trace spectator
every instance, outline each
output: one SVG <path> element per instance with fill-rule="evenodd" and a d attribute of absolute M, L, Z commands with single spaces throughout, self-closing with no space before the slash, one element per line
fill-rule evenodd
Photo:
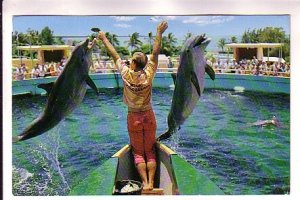
<path fill-rule="evenodd" d="M 28 70 L 28 69 L 24 63 L 20 66 L 22 66 L 22 68 L 24 75 L 24 79 L 29 79 L 30 78 L 30 74 Z"/>
<path fill-rule="evenodd" d="M 63 66 L 62 62 L 58 62 L 56 66 L 56 68 L 59 76 L 60 74 L 63 70 L 64 68 L 64 64 Z"/>
<path fill-rule="evenodd" d="M 67 59 L 64 55 L 63 58 L 61 60 L 61 65 L 64 67 L 67 61 Z"/>
<path fill-rule="evenodd" d="M 31 74 L 31 78 L 38 78 L 39 77 L 39 73 L 40 73 L 38 62 L 35 67 L 32 69 Z"/>
<path fill-rule="evenodd" d="M 57 76 L 57 72 L 54 66 L 54 64 L 50 64 L 49 71 L 50 75 L 53 76 Z"/>
<path fill-rule="evenodd" d="M 41 65 L 39 65 L 39 77 L 45 77 L 45 76 L 47 72 L 47 65 L 45 64 Z"/>
<path fill-rule="evenodd" d="M 23 80 L 24 78 L 24 71 L 22 67 L 22 65 L 20 65 L 16 68 L 15 72 L 15 76 L 16 80 Z"/>

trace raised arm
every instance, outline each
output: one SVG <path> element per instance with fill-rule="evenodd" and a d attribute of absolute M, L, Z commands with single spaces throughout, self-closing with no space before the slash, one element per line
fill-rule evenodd
<path fill-rule="evenodd" d="M 113 59 L 115 63 L 116 63 L 116 62 L 120 57 L 115 49 L 107 38 L 105 34 L 105 32 L 101 31 L 99 31 L 98 38 L 102 41 L 106 48 L 110 56 L 112 56 Z"/>
<path fill-rule="evenodd" d="M 162 37 L 162 35 L 164 32 L 168 27 L 168 25 L 166 21 L 161 22 L 158 26 L 157 29 L 156 37 L 153 45 L 153 51 L 150 57 L 150 60 L 156 64 L 157 66 L 158 62 L 158 56 L 160 52 L 161 43 Z"/>

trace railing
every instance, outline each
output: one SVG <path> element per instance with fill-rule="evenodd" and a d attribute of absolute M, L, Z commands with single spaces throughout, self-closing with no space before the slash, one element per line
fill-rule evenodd
<path fill-rule="evenodd" d="M 229 74 L 233 73 L 237 74 L 254 75 L 272 76 L 279 76 L 286 77 L 290 77 L 290 72 L 279 72 L 273 71 L 267 70 L 269 71 L 260 70 L 258 74 L 255 74 L 258 72 L 254 69 L 255 70 L 250 70 L 232 69 L 214 69 L 216 73 L 223 74 Z"/>
<path fill-rule="evenodd" d="M 257 75 L 257 74 L 254 73 L 257 71 L 253 70 L 249 70 L 231 69 L 215 69 L 215 72 L 218 74 L 232 74 L 251 75 Z M 285 72 L 265 71 L 260 71 L 260 73 L 258 75 L 262 76 L 273 76 L 286 77 L 290 77 L 290 72 Z M 42 78 L 52 77 L 56 77 L 59 75 L 52 75 L 50 74 L 57 73 L 59 72 L 55 71 L 53 72 L 46 72 L 45 75 L 40 77 L 34 78 L 31 77 L 32 73 L 26 73 L 22 76 L 25 78 L 19 80 L 39 79 Z M 100 68 L 102 69 L 98 69 L 98 71 L 90 71 L 90 74 L 99 74 L 104 73 L 102 74 L 114 73 L 118 73 L 118 71 L 117 69 L 109 68 Z M 164 68 L 159 68 L 158 67 L 157 72 L 168 73 L 177 73 L 177 68 L 168 68 L 162 67 Z M 17 76 L 18 75 L 13 74 L 13 81 L 18 81 Z"/>

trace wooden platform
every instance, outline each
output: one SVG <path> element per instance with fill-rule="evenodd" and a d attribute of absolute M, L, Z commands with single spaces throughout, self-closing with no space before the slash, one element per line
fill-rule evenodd
<path fill-rule="evenodd" d="M 164 191 L 163 188 L 154 188 L 153 190 L 145 191 L 143 189 L 142 194 L 143 195 L 164 195 Z"/>

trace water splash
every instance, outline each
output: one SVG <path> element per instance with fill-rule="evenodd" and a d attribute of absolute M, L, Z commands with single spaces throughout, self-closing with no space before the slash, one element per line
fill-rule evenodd
<path fill-rule="evenodd" d="M 59 158 L 60 138 L 60 130 L 64 125 L 64 121 L 62 121 L 59 126 L 50 133 L 48 135 L 49 146 L 45 143 L 44 142 L 39 144 L 39 149 L 40 153 L 44 156 L 44 158 L 50 162 L 49 168 L 49 172 L 52 168 L 54 172 L 58 173 L 58 174 L 61 179 L 62 185 L 60 184 L 63 193 L 64 193 L 70 190 L 70 187 L 65 177 L 62 169 L 63 165 L 59 162 Z M 48 177 L 51 181 L 51 172 Z"/>
<path fill-rule="evenodd" d="M 13 181 L 13 194 L 18 193 L 18 191 L 22 191 L 25 193 L 29 193 L 30 183 L 33 176 L 33 174 L 29 172 L 25 169 L 23 168 L 17 168 L 17 167 L 13 165 L 12 168 L 13 177 L 12 175 Z"/>

